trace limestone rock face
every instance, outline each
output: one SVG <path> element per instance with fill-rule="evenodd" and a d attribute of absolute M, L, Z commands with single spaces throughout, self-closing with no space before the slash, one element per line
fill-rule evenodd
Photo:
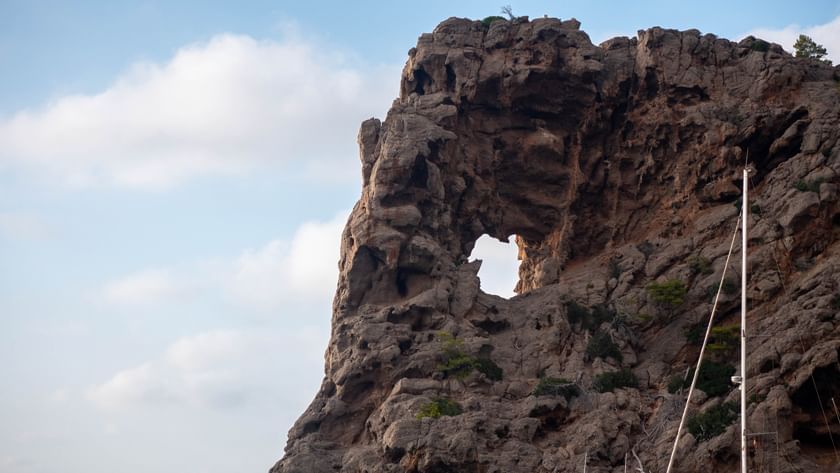
<path fill-rule="evenodd" d="M 665 471 L 685 394 L 668 392 L 669 380 L 684 376 L 700 350 L 685 334 L 707 318 L 739 214 L 741 170 L 747 156 L 752 166 L 750 277 L 749 423 L 753 432 L 775 431 L 779 434 L 753 439 L 750 463 L 771 472 L 840 471 L 831 449 L 830 434 L 840 447 L 840 421 L 830 412 L 832 397 L 840 405 L 840 204 L 840 69 L 797 57 L 748 38 L 737 44 L 710 34 L 654 28 L 594 46 L 575 20 L 521 19 L 484 24 L 464 19 L 447 19 L 412 49 L 402 75 L 401 92 L 384 121 L 365 120 L 359 134 L 363 189 L 342 236 L 340 271 L 323 383 L 318 395 L 290 432 L 285 456 L 270 470 L 274 473 L 369 472 L 577 472 L 588 457 L 588 472 L 639 471 Z M 481 292 L 477 275 L 480 263 L 467 261 L 477 239 L 486 234 L 504 241 L 514 234 L 521 261 L 517 296 L 508 300 Z M 737 472 L 739 444 L 736 423 L 708 439 L 684 435 L 676 471 Z M 718 327 L 739 323 L 739 252 L 735 252 L 721 300 Z M 453 347 L 473 361 L 490 358 L 504 374 L 473 369 L 456 376 L 442 365 Z M 651 294 L 651 282 L 680 280 L 686 295 L 666 303 Z M 459 403 L 459 415 L 418 418 L 418 413 L 438 397 Z M 604 391 L 599 374 L 629 368 L 637 385 Z M 740 395 L 729 385 L 722 395 L 699 393 L 691 412 L 701 412 Z M 564 378 L 578 390 L 572 395 L 534 394 L 539 381 Z M 738 365 L 737 356 L 721 334 L 715 356 L 720 363 Z M 599 355 L 590 340 L 607 336 L 621 354 Z M 581 305 L 601 315 L 580 319 Z"/>

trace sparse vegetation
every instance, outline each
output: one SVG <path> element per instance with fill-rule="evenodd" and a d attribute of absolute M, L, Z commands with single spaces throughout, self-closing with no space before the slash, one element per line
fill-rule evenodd
<path fill-rule="evenodd" d="M 568 400 L 580 394 L 580 390 L 577 385 L 563 378 L 541 377 L 538 384 L 535 388 L 532 394 L 536 396 L 543 396 L 547 395 L 562 396 Z"/>
<path fill-rule="evenodd" d="M 586 354 L 591 358 L 597 358 L 599 357 L 603 359 L 612 358 L 619 362 L 623 360 L 622 354 L 610 335 L 607 333 L 599 330 L 595 332 L 591 338 L 590 338 L 586 348 Z"/>
<path fill-rule="evenodd" d="M 699 322 L 692 325 L 687 328 L 684 334 L 688 342 L 693 345 L 699 345 L 702 343 L 705 332 L 705 326 L 703 322 Z"/>
<path fill-rule="evenodd" d="M 481 20 L 481 24 L 482 23 L 484 27 L 488 27 L 493 23 L 497 21 L 506 21 L 504 17 L 498 16 L 488 16 Z"/>
<path fill-rule="evenodd" d="M 677 278 L 660 283 L 652 283 L 647 286 L 648 292 L 654 302 L 669 309 L 673 309 L 683 304 L 687 290 L 685 283 Z"/>
<path fill-rule="evenodd" d="M 810 37 L 804 34 L 800 34 L 793 46 L 795 51 L 795 56 L 797 57 L 815 59 L 827 64 L 832 65 L 831 60 L 823 59 L 827 54 L 827 49 L 822 45 L 818 44 Z"/>
<path fill-rule="evenodd" d="M 420 410 L 416 415 L 416 419 L 431 418 L 436 419 L 445 416 L 455 416 L 460 415 L 463 411 L 460 405 L 456 402 L 446 398 L 434 398 L 432 401 L 422 406 Z"/>
<path fill-rule="evenodd" d="M 701 368 L 696 387 L 712 397 L 716 397 L 727 393 L 731 389 L 730 378 L 735 372 L 735 368 L 729 365 L 718 363 L 711 361 L 704 361 Z M 676 393 L 680 388 L 689 388 L 693 375 L 693 368 L 687 376 L 681 375 L 676 375 L 669 380 L 668 389 L 669 393 Z"/>
<path fill-rule="evenodd" d="M 447 332 L 440 332 L 438 335 L 439 340 L 443 343 L 442 352 L 442 361 L 436 369 L 448 377 L 454 377 L 458 379 L 465 379 L 473 370 L 477 370 L 485 375 L 489 379 L 493 381 L 500 381 L 503 377 L 503 372 L 501 368 L 489 358 L 485 357 L 474 357 L 467 354 L 463 351 L 463 342 Z"/>
<path fill-rule="evenodd" d="M 761 52 L 768 52 L 770 45 L 770 43 L 764 40 L 760 39 L 755 39 L 752 43 L 750 47 L 751 50 Z"/>
<path fill-rule="evenodd" d="M 734 324 L 717 327 L 713 327 L 710 334 L 710 342 L 708 345 L 709 350 L 717 353 L 724 354 L 730 353 L 739 347 L 740 325 Z"/>
<path fill-rule="evenodd" d="M 687 380 L 686 376 L 678 374 L 671 377 L 667 386 L 668 392 L 673 394 L 686 387 L 690 386 L 690 380 Z"/>
<path fill-rule="evenodd" d="M 811 181 L 799 180 L 794 183 L 794 187 L 801 192 L 817 192 L 818 194 L 821 184 L 825 181 L 822 179 L 816 179 Z"/>
<path fill-rule="evenodd" d="M 737 419 L 738 404 L 733 402 L 726 402 L 713 407 L 704 412 L 691 417 L 687 423 L 687 427 L 690 433 L 699 441 L 704 441 L 715 437 L 723 433 L 727 427 Z"/>
<path fill-rule="evenodd" d="M 762 210 L 759 204 L 755 203 L 753 203 L 750 207 L 750 213 L 757 216 L 761 216 Z"/>
<path fill-rule="evenodd" d="M 699 274 L 708 275 L 713 273 L 714 271 L 711 264 L 711 261 L 707 258 L 700 256 L 694 256 L 689 259 L 689 265 L 690 269 L 693 274 Z"/>
<path fill-rule="evenodd" d="M 593 388 L 599 392 L 611 392 L 618 388 L 629 387 L 638 387 L 638 380 L 631 370 L 627 368 L 625 368 L 618 371 L 606 372 L 601 374 L 596 377 L 593 383 Z"/>
<path fill-rule="evenodd" d="M 502 368 L 498 366 L 495 362 L 488 358 L 477 358 L 475 361 L 475 367 L 478 371 L 482 373 L 489 379 L 493 381 L 499 381 L 503 379 L 503 372 Z"/>
<path fill-rule="evenodd" d="M 512 11 L 512 7 L 509 5 L 504 5 L 506 6 L 502 6 L 500 10 L 502 14 L 503 14 L 508 17 L 509 20 L 512 20 L 516 18 Z"/>
<path fill-rule="evenodd" d="M 602 323 L 611 321 L 615 319 L 616 315 L 615 311 L 602 304 L 594 306 L 591 310 L 573 301 L 569 301 L 566 305 L 568 321 L 572 324 L 580 323 L 583 328 L 590 331 L 598 328 Z"/>

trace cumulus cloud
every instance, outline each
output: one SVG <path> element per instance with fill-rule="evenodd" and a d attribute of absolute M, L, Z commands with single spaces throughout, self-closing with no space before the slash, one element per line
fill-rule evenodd
<path fill-rule="evenodd" d="M 217 330 L 181 338 L 172 343 L 160 357 L 118 372 L 104 382 L 91 386 L 86 393 L 86 398 L 100 408 L 113 411 L 141 407 L 159 407 L 168 405 L 217 409 L 235 408 L 251 402 L 265 401 L 273 402 L 291 397 L 304 399 L 312 393 L 295 388 L 301 384 L 316 385 L 323 366 L 322 350 L 325 343 L 324 334 L 310 330 L 301 330 L 294 332 L 260 332 L 237 330 Z"/>
<path fill-rule="evenodd" d="M 804 34 L 809 36 L 816 42 L 826 47 L 828 54 L 828 58 L 836 64 L 840 61 L 840 15 L 826 24 L 805 27 L 795 24 L 789 25 L 781 29 L 761 28 L 755 29 L 743 35 L 745 37 L 750 35 L 779 44 L 789 52 L 793 52 L 793 45 L 800 34 Z"/>
<path fill-rule="evenodd" d="M 398 67 L 374 67 L 357 64 L 346 54 L 325 52 L 316 44 L 290 35 L 281 41 L 259 40 L 243 35 L 221 34 L 205 42 L 182 47 L 166 64 L 136 63 L 99 94 L 63 96 L 42 108 L 23 110 L 0 122 L 0 166 L 15 166 L 50 175 L 72 186 L 112 186 L 145 189 L 165 188 L 198 176 L 246 173 L 258 167 L 295 161 L 294 166 L 339 167 L 337 174 L 353 176 L 356 171 L 355 135 L 361 120 L 384 112 L 398 90 Z"/>
<path fill-rule="evenodd" d="M 274 311 L 303 306 L 328 306 L 336 287 L 341 233 L 346 220 L 346 214 L 342 212 L 329 221 L 309 221 L 301 224 L 290 239 L 275 239 L 258 248 L 243 250 L 239 256 L 227 261 L 197 262 L 188 267 L 144 269 L 105 284 L 101 289 L 101 299 L 110 304 L 128 306 L 145 306 L 184 300 L 191 296 L 207 297 L 207 291 L 225 296 L 228 301 L 238 306 L 259 311 Z"/>
<path fill-rule="evenodd" d="M 234 261 L 230 275 L 223 282 L 226 293 L 232 300 L 250 307 L 265 309 L 278 309 L 286 302 L 297 300 L 330 301 L 336 287 L 341 233 L 346 220 L 346 214 L 342 213 L 327 222 L 307 221 L 299 227 L 290 241 L 276 240 L 259 249 L 246 251 Z"/>
<path fill-rule="evenodd" d="M 487 293 L 507 298 L 514 296 L 513 290 L 518 280 L 518 270 L 519 266 L 518 255 L 518 248 L 511 235 L 511 243 L 503 243 L 487 235 L 484 235 L 478 239 L 469 260 L 482 260 L 482 265 L 479 272 L 480 284 L 482 290 Z"/>

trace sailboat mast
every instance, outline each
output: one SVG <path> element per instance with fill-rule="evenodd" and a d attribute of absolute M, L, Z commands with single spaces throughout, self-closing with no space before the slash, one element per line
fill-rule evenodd
<path fill-rule="evenodd" d="M 747 266 L 748 226 L 749 200 L 748 202 L 748 171 L 746 167 L 743 172 L 742 221 L 742 265 L 741 276 L 742 276 L 741 287 L 741 384 L 740 382 L 741 396 L 740 414 L 741 420 L 741 473 L 747 473 L 747 423 L 746 412 L 747 400 L 746 398 L 747 386 L 746 353 L 746 325 L 747 303 Z"/>

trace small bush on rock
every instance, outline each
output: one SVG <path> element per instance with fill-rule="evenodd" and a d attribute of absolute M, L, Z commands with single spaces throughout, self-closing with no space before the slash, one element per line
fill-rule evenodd
<path fill-rule="evenodd" d="M 683 304 L 687 290 L 685 283 L 679 279 L 674 279 L 661 283 L 652 283 L 647 286 L 648 292 L 655 303 L 668 308 L 675 308 Z"/>
<path fill-rule="evenodd" d="M 761 39 L 755 39 L 752 44 L 750 48 L 751 50 L 761 52 L 767 52 L 771 44 Z"/>
<path fill-rule="evenodd" d="M 493 23 L 497 21 L 506 21 L 504 17 L 498 16 L 488 16 L 481 20 L 481 24 L 482 23 L 484 27 L 488 27 Z"/>
<path fill-rule="evenodd" d="M 710 259 L 700 256 L 694 256 L 689 259 L 689 266 L 693 274 L 699 274 L 708 275 L 714 273 L 711 263 Z"/>
<path fill-rule="evenodd" d="M 475 367 L 478 371 L 482 373 L 489 379 L 493 381 L 499 381 L 503 379 L 503 370 L 494 362 L 488 358 L 477 358 L 474 363 Z"/>
<path fill-rule="evenodd" d="M 686 379 L 685 375 L 675 375 L 670 378 L 667 388 L 669 393 L 673 394 L 686 387 L 690 385 L 690 379 Z"/>
<path fill-rule="evenodd" d="M 606 332 L 598 331 L 590 338 L 586 348 L 586 354 L 592 358 L 597 358 L 599 357 L 603 359 L 612 358 L 619 362 L 623 360 L 622 354 L 610 335 Z"/>
<path fill-rule="evenodd" d="M 794 183 L 794 187 L 801 192 L 819 192 L 820 187 L 824 180 L 821 179 L 815 179 L 817 180 L 809 181 L 799 180 Z"/>
<path fill-rule="evenodd" d="M 711 361 L 703 361 L 696 388 L 701 390 L 711 397 L 715 397 L 720 396 L 729 392 L 731 388 L 731 377 L 736 372 L 733 366 L 722 363 L 718 363 Z M 687 376 L 680 375 L 672 377 L 669 383 L 668 389 L 670 393 L 674 393 L 681 389 L 689 387 L 695 371 L 692 369 Z"/>
<path fill-rule="evenodd" d="M 535 388 L 532 394 L 536 396 L 554 395 L 554 396 L 558 395 L 562 396 L 568 400 L 580 394 L 580 390 L 576 384 L 572 383 L 565 379 L 561 378 L 541 377 L 538 384 Z"/>
<path fill-rule="evenodd" d="M 687 423 L 687 427 L 690 433 L 699 441 L 704 441 L 715 437 L 723 433 L 727 427 L 737 419 L 738 404 L 734 402 L 727 402 L 711 408 L 690 418 Z"/>
<path fill-rule="evenodd" d="M 422 406 L 416 417 L 417 419 L 430 418 L 438 419 L 442 416 L 455 416 L 460 415 L 463 411 L 460 405 L 456 402 L 446 398 L 435 398 L 430 402 Z"/>
<path fill-rule="evenodd" d="M 473 370 L 477 370 L 485 375 L 489 379 L 493 381 L 500 381 L 503 377 L 503 372 L 501 368 L 489 358 L 485 357 L 476 358 L 467 354 L 463 351 L 463 342 L 447 332 L 441 332 L 437 335 L 443 344 L 442 352 L 442 361 L 436 369 L 448 377 L 454 377 L 458 379 L 465 379 Z"/>
<path fill-rule="evenodd" d="M 618 388 L 629 387 L 638 387 L 638 380 L 630 369 L 626 368 L 618 371 L 606 372 L 596 376 L 593 386 L 594 389 L 599 392 L 611 392 Z"/>

